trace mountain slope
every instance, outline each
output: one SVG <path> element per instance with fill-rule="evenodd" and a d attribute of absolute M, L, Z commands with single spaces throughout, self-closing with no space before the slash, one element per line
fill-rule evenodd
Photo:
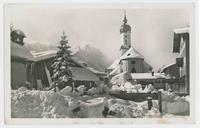
<path fill-rule="evenodd" d="M 74 54 L 73 59 L 75 59 L 77 61 L 81 62 L 86 63 L 88 67 L 90 67 L 99 71 L 105 71 L 105 70 L 109 65 L 111 63 L 108 58 L 104 55 L 103 54 L 99 49 L 95 48 L 88 44 L 83 47 L 79 48 L 79 50 Z"/>

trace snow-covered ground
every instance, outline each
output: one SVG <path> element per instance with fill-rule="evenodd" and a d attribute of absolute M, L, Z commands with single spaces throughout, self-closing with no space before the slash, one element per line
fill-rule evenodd
<path fill-rule="evenodd" d="M 137 102 L 124 100 L 113 97 L 107 94 L 95 95 L 90 96 L 86 95 L 80 96 L 70 96 L 59 92 L 47 91 L 43 91 L 29 90 L 24 89 L 20 90 L 11 90 L 11 114 L 12 118 L 145 118 L 168 117 L 176 117 L 172 114 L 160 114 L 159 110 L 158 101 L 153 100 L 152 110 L 148 110 L 148 106 L 147 101 L 141 102 Z"/>

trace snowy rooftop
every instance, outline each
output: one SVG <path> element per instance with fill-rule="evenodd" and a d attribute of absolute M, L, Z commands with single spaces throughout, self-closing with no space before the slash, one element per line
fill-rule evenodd
<path fill-rule="evenodd" d="M 137 50 L 132 47 L 130 49 L 120 57 L 120 60 L 126 59 L 137 58 L 142 58 L 143 59 L 144 58 Z"/>
<path fill-rule="evenodd" d="M 107 69 L 113 69 L 119 64 L 120 60 L 121 59 L 118 59 L 114 61 Z"/>
<path fill-rule="evenodd" d="M 162 72 L 167 68 L 177 63 L 172 62 L 174 63 L 171 63 L 167 65 L 166 65 L 163 67 L 162 67 L 160 72 Z"/>
<path fill-rule="evenodd" d="M 29 60 L 31 60 L 33 57 L 29 50 L 24 47 L 23 46 L 18 44 L 11 41 L 11 56 L 13 57 Z"/>
<path fill-rule="evenodd" d="M 56 56 L 57 51 L 55 50 L 47 50 L 49 51 L 37 52 L 32 51 L 31 53 L 33 56 L 33 60 L 36 61 L 44 60 L 52 57 Z"/>
<path fill-rule="evenodd" d="M 99 81 L 99 78 L 91 71 L 85 68 L 77 67 L 71 67 L 73 74 L 74 77 L 73 78 L 74 80 L 85 81 Z"/>
<path fill-rule="evenodd" d="M 38 52 L 35 51 L 31 51 L 31 53 L 33 56 L 33 60 L 35 61 L 39 61 L 48 59 L 52 57 L 55 57 L 57 53 L 57 50 L 50 50 L 46 51 Z M 76 54 L 77 51 L 75 50 L 73 50 L 72 55 Z"/>
<path fill-rule="evenodd" d="M 104 72 L 102 72 L 90 67 L 87 67 L 87 69 L 88 69 L 94 73 L 97 74 L 106 75 L 106 73 Z"/>
<path fill-rule="evenodd" d="M 117 59 L 106 69 L 115 69 L 118 64 L 119 64 L 120 60 L 129 59 L 135 58 L 139 58 L 143 59 L 144 57 L 134 48 L 132 47 L 118 59 Z M 148 65 L 151 67 L 149 64 Z"/>
<path fill-rule="evenodd" d="M 189 27 L 184 27 L 186 28 L 182 28 L 174 29 L 174 33 L 179 34 L 185 33 L 189 33 Z"/>

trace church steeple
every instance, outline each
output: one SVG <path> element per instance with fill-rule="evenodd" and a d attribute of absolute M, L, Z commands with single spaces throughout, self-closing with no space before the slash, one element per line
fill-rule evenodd
<path fill-rule="evenodd" d="M 124 11 L 124 16 L 123 23 L 120 28 L 121 42 L 121 46 L 120 51 L 121 49 L 121 55 L 123 55 L 131 46 L 131 26 L 127 23 L 128 19 L 127 21 L 126 11 Z"/>
<path fill-rule="evenodd" d="M 126 11 L 124 11 L 124 16 L 123 23 L 120 28 L 120 33 L 125 33 L 131 31 L 131 26 L 127 23 L 128 19 L 127 21 Z"/>

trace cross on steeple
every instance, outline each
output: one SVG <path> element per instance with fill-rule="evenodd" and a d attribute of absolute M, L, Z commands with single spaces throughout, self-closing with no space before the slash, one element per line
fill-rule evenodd
<path fill-rule="evenodd" d="M 124 20 L 123 21 L 125 25 L 127 22 L 126 14 L 126 10 L 124 10 Z"/>

